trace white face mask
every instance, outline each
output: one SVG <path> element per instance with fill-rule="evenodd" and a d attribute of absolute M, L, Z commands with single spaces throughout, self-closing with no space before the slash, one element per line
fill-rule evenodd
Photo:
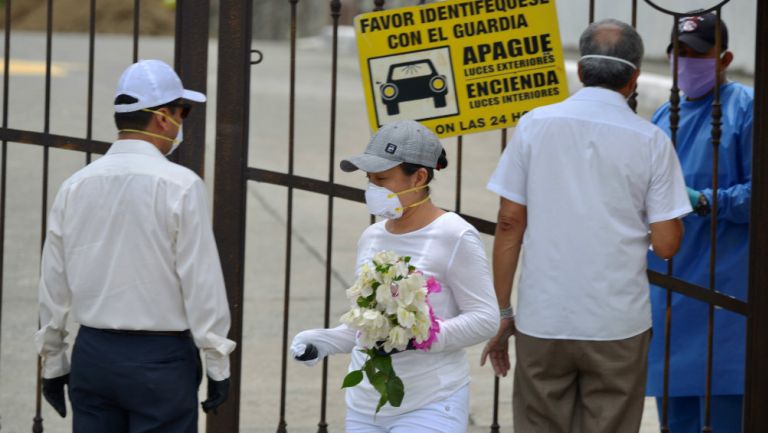
<path fill-rule="evenodd" d="M 177 135 L 173 142 L 171 149 L 164 155 L 168 156 L 171 155 L 179 146 L 183 140 L 183 125 L 179 125 L 179 127 Z"/>
<path fill-rule="evenodd" d="M 391 219 L 396 219 L 401 217 L 405 208 L 402 205 L 398 197 L 398 195 L 426 188 L 426 185 L 421 186 L 405 190 L 398 193 L 394 193 L 386 188 L 378 186 L 369 182 L 365 195 L 366 203 L 370 214 L 384 218 Z M 415 207 L 429 200 L 429 197 L 406 207 Z"/>

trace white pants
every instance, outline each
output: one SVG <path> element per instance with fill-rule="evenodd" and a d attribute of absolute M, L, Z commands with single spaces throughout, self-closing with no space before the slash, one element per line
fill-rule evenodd
<path fill-rule="evenodd" d="M 469 409 L 469 388 L 467 384 L 445 400 L 435 402 L 418 409 L 396 416 L 373 416 L 373 414 L 364 414 L 348 408 L 346 418 L 346 433 L 466 433 L 468 427 Z"/>

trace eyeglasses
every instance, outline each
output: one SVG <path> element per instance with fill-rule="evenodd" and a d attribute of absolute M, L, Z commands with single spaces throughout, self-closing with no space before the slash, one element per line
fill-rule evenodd
<path fill-rule="evenodd" d="M 181 118 L 185 120 L 188 116 L 190 112 L 192 107 L 191 104 L 184 102 L 180 102 L 176 103 L 168 104 L 167 107 L 176 107 L 181 108 Z"/>

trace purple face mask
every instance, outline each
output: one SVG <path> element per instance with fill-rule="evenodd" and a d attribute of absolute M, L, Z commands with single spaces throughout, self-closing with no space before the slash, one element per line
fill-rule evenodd
<path fill-rule="evenodd" d="M 714 88 L 716 80 L 715 71 L 717 58 L 700 58 L 678 57 L 678 86 L 689 99 L 695 99 L 705 95 Z M 670 56 L 670 68 L 674 72 L 674 59 Z"/>

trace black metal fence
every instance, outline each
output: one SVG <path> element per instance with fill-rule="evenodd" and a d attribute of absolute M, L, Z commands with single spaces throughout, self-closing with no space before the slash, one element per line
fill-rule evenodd
<path fill-rule="evenodd" d="M 329 325 L 329 311 L 334 209 L 336 199 L 363 202 L 363 191 L 338 184 L 334 179 L 337 96 L 337 48 L 338 20 L 345 2 L 334 0 L 329 3 L 333 26 L 333 54 L 329 100 L 329 120 L 330 124 L 328 177 L 322 180 L 297 175 L 294 169 L 295 136 L 296 125 L 294 118 L 297 97 L 295 87 L 296 57 L 296 15 L 301 3 L 297 0 L 291 0 L 290 76 L 288 141 L 283 146 L 289 157 L 287 172 L 280 172 L 248 166 L 248 111 L 250 38 L 248 34 L 250 10 L 248 3 L 222 0 L 221 5 L 222 22 L 219 43 L 220 62 L 218 71 L 238 71 L 238 75 L 230 75 L 229 86 L 219 89 L 217 120 L 219 124 L 216 171 L 230 174 L 216 179 L 215 212 L 214 222 L 222 257 L 230 271 L 226 277 L 233 309 L 233 337 L 241 340 L 244 263 L 245 259 L 244 235 L 246 231 L 243 217 L 247 184 L 252 181 L 285 187 L 287 195 L 287 210 L 282 348 L 281 391 L 277 432 L 287 431 L 286 414 L 286 363 L 291 300 L 292 228 L 294 213 L 294 191 L 301 190 L 327 196 L 328 223 L 326 237 L 325 326 Z M 745 403 L 744 431 L 761 431 L 768 428 L 768 417 L 757 410 L 760 402 L 768 398 L 768 382 L 758 366 L 760 360 L 765 360 L 766 349 L 758 336 L 767 329 L 768 320 L 760 318 L 759 312 L 768 308 L 762 288 L 768 283 L 768 276 L 758 263 L 765 260 L 766 236 L 758 225 L 752 225 L 750 244 L 752 249 L 749 303 L 718 292 L 714 286 L 714 271 L 708 287 L 701 287 L 671 276 L 671 270 L 666 274 L 648 272 L 651 282 L 667 289 L 704 302 L 709 305 L 708 338 L 708 355 L 707 384 L 705 432 L 710 426 L 710 410 L 713 313 L 715 308 L 722 308 L 746 316 L 749 324 L 747 393 Z M 765 47 L 758 42 L 767 36 L 764 21 L 768 8 L 761 2 L 758 7 L 755 120 L 761 118 L 766 96 L 764 78 L 766 71 Z M 767 168 L 759 166 L 765 157 L 759 145 L 754 147 L 754 180 L 753 221 L 763 221 L 768 210 L 762 197 L 765 193 L 759 182 Z M 238 426 L 239 402 L 235 397 L 218 416 L 209 418 L 208 426 L 213 431 L 233 431 Z M 457 137 L 457 183 L 453 210 L 462 214 L 462 180 L 463 137 Z M 326 360 L 322 373 L 322 386 L 318 423 L 318 432 L 327 431 L 326 406 L 328 369 Z M 482 232 L 488 234 L 494 233 L 494 222 L 461 214 Z M 713 146 L 718 147 L 720 115 L 718 94 L 713 112 Z M 666 10 L 647 0 L 646 4 L 659 10 L 661 19 L 665 14 L 675 22 L 686 13 Z M 498 415 L 498 378 L 494 390 L 494 415 L 490 430 L 499 432 Z M 754 143 L 763 143 L 766 138 L 765 126 L 756 120 Z M 633 0 L 627 3 L 631 8 L 632 24 L 636 26 L 638 1 Z M 233 361 L 233 376 L 239 389 L 240 360 Z M 667 431 L 667 396 L 665 392 L 663 409 L 662 431 Z M 710 267 L 714 269 L 716 253 L 716 239 L 713 234 Z M 671 100 L 674 108 L 679 105 L 679 94 L 675 81 Z M 588 2 L 590 22 L 595 19 L 595 0 Z M 382 0 L 373 0 L 373 10 L 383 10 L 386 2 Z M 499 133 L 500 148 L 507 140 L 507 130 Z M 718 14 L 727 0 L 710 9 Z M 713 214 L 717 214 L 717 200 L 713 201 Z M 666 337 L 668 342 L 670 313 Z M 717 173 L 717 158 L 713 163 Z M 715 190 L 718 180 L 713 178 Z"/>

